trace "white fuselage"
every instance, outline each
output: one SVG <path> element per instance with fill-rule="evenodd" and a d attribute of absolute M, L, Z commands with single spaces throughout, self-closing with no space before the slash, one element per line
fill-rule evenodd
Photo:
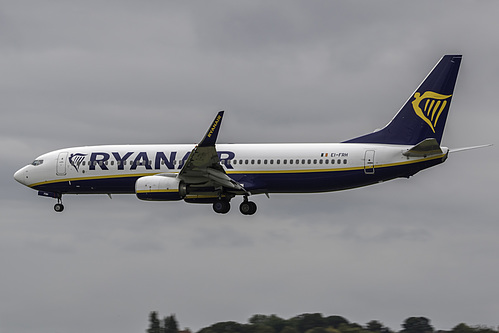
<path fill-rule="evenodd" d="M 390 179 L 409 176 L 424 168 L 441 163 L 448 152 L 448 148 L 442 148 L 443 154 L 426 157 L 409 157 L 402 155 L 412 146 L 398 145 L 341 143 L 326 144 L 289 143 L 291 144 L 218 144 L 216 148 L 222 165 L 229 177 L 242 184 L 252 193 L 290 192 L 299 193 L 331 191 L 362 186 Z M 140 177 L 167 173 L 176 174 L 181 170 L 195 144 L 184 145 L 112 145 L 77 147 L 58 150 L 39 156 L 34 163 L 19 170 L 15 175 L 16 180 L 29 187 L 43 191 L 66 193 L 134 193 L 134 182 Z"/>

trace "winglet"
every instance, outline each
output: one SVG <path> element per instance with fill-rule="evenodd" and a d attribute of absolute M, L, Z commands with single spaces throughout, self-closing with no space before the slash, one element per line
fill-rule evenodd
<path fill-rule="evenodd" d="M 225 111 L 220 111 L 215 118 L 205 135 L 201 141 L 198 145 L 198 147 L 203 147 L 214 146 L 216 142 L 221 124 L 222 119 L 224 112 Z"/>

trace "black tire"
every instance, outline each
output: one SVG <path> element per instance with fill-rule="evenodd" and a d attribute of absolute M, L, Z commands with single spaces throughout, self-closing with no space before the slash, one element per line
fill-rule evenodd
<path fill-rule="evenodd" d="M 257 208 L 256 204 L 254 202 L 250 201 L 243 201 L 240 205 L 239 210 L 240 208 L 240 212 L 244 215 L 252 215 L 256 212 Z"/>
<path fill-rule="evenodd" d="M 221 214 L 225 214 L 229 212 L 230 208 L 230 204 L 229 201 L 225 200 L 217 200 L 217 201 L 213 203 L 213 210 L 217 213 Z"/>
<path fill-rule="evenodd" d="M 64 209 L 64 205 L 60 203 L 58 203 L 54 205 L 54 210 L 57 212 L 62 212 Z"/>

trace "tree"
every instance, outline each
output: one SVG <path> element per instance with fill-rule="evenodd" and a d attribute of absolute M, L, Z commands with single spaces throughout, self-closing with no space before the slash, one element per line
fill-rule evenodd
<path fill-rule="evenodd" d="M 325 319 L 327 326 L 331 326 L 335 328 L 337 328 L 342 324 L 349 324 L 349 321 L 343 317 L 341 316 L 336 315 L 332 315 L 325 318 Z"/>
<path fill-rule="evenodd" d="M 370 320 L 366 325 L 366 330 L 373 332 L 381 332 L 383 328 L 383 324 L 376 320 Z"/>
<path fill-rule="evenodd" d="M 255 325 L 261 325 L 268 326 L 274 329 L 275 332 L 279 333 L 286 325 L 286 320 L 283 319 L 273 314 L 269 316 L 258 314 L 256 314 L 249 319 L 249 323 Z"/>
<path fill-rule="evenodd" d="M 367 333 L 367 331 L 365 331 L 361 325 L 355 323 L 352 323 L 348 324 L 341 324 L 338 326 L 338 330 L 342 333 Z"/>
<path fill-rule="evenodd" d="M 247 331 L 247 328 L 243 325 L 239 323 L 232 321 L 228 321 L 226 322 L 220 322 L 212 325 L 206 328 L 201 329 L 198 333 L 208 333 L 206 332 L 215 333 L 243 333 Z"/>
<path fill-rule="evenodd" d="M 178 328 L 178 323 L 176 319 L 174 314 L 171 315 L 166 317 L 165 317 L 163 321 L 164 323 L 164 333 L 178 333 L 179 329 Z"/>
<path fill-rule="evenodd" d="M 148 333 L 162 333 L 160 322 L 157 312 L 154 311 L 150 313 L 149 318 L 149 328 L 145 331 Z"/>
<path fill-rule="evenodd" d="M 299 333 L 299 331 L 295 328 L 291 326 L 287 326 L 283 328 L 279 333 Z"/>
<path fill-rule="evenodd" d="M 251 328 L 251 333 L 276 333 L 276 331 L 271 326 L 259 324 L 257 325 L 253 325 L 252 330 Z"/>
<path fill-rule="evenodd" d="M 457 325 L 451 330 L 451 332 L 456 333 L 472 333 L 475 331 L 471 327 L 463 323 L 461 323 Z"/>
<path fill-rule="evenodd" d="M 410 317 L 405 320 L 404 324 L 402 324 L 403 329 L 402 332 L 407 333 L 420 333 L 433 332 L 434 330 L 432 326 L 430 325 L 430 321 L 428 318 L 422 317 Z"/>
<path fill-rule="evenodd" d="M 312 314 L 303 314 L 293 318 L 291 319 L 296 322 L 296 326 L 299 332 L 306 332 L 307 330 L 319 327 L 326 327 L 326 322 L 321 313 L 314 313 Z"/>

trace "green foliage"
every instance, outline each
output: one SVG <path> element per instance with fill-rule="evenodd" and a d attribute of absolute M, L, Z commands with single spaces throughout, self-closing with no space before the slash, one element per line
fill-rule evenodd
<path fill-rule="evenodd" d="M 306 331 L 305 333 L 341 333 L 338 330 L 331 327 L 324 328 L 322 327 L 318 327 Z"/>
<path fill-rule="evenodd" d="M 497 333 L 497 331 L 492 328 L 480 325 L 471 327 L 463 323 L 461 323 L 457 325 L 450 331 L 453 333 Z"/>
<path fill-rule="evenodd" d="M 164 333 L 178 333 L 179 329 L 178 328 L 178 323 L 176 319 L 174 314 L 171 315 L 164 318 Z"/>
<path fill-rule="evenodd" d="M 149 314 L 149 328 L 145 331 L 148 333 L 178 333 L 179 329 L 178 328 L 178 322 L 173 314 L 164 318 L 162 322 L 158 319 L 158 313 L 154 311 Z M 163 325 L 160 324 L 163 322 Z"/>
<path fill-rule="evenodd" d="M 381 332 L 384 327 L 383 328 L 383 324 L 376 320 L 370 320 L 366 325 L 366 330 L 373 332 Z"/>
<path fill-rule="evenodd" d="M 207 328 L 202 329 L 197 333 L 246 333 L 250 332 L 250 330 L 242 324 L 232 321 L 228 321 L 226 322 L 220 322 L 212 325 Z"/>
<path fill-rule="evenodd" d="M 276 333 L 275 329 L 270 326 L 266 325 L 259 324 L 257 325 L 253 325 L 250 332 L 253 333 Z"/>
<path fill-rule="evenodd" d="M 368 331 L 364 330 L 362 326 L 358 324 L 354 323 L 349 323 L 351 324 L 340 324 L 338 328 L 338 330 L 342 333 L 368 333 Z"/>
<path fill-rule="evenodd" d="M 249 323 L 253 325 L 262 325 L 270 327 L 277 333 L 280 333 L 287 324 L 287 321 L 273 314 L 269 316 L 266 315 L 256 314 L 249 319 Z"/>
<path fill-rule="evenodd" d="M 154 311 L 150 313 L 149 318 L 149 328 L 145 331 L 148 333 L 162 333 L 161 330 L 160 319 L 159 321 L 157 312 L 154 312 Z"/>
<path fill-rule="evenodd" d="M 299 333 L 299 331 L 295 328 L 291 326 L 287 326 L 283 328 L 280 332 L 281 333 Z"/>
<path fill-rule="evenodd" d="M 451 332 L 456 333 L 473 333 L 473 329 L 469 326 L 463 323 L 461 323 L 457 325 L 451 330 Z"/>
<path fill-rule="evenodd" d="M 288 319 L 283 319 L 274 314 L 270 315 L 256 314 L 249 319 L 247 324 L 242 324 L 232 321 L 220 322 L 201 329 L 196 333 L 395 333 L 378 320 L 372 320 L 368 322 L 363 326 L 356 323 L 350 323 L 346 318 L 336 315 L 325 317 L 320 313 L 305 313 Z M 149 315 L 149 327 L 145 333 L 179 333 L 178 323 L 174 315 L 167 316 L 161 321 L 158 317 L 158 313 L 153 311 Z M 398 333 L 431 333 L 435 332 L 428 318 L 422 317 L 410 317 L 405 320 L 402 325 L 403 329 Z M 445 333 L 499 333 L 498 331 L 493 328 L 485 326 L 469 326 L 463 323 L 459 323 L 452 330 Z"/>
<path fill-rule="evenodd" d="M 420 333 L 433 332 L 434 330 L 432 326 L 430 325 L 430 321 L 428 318 L 422 317 L 410 317 L 405 320 L 404 324 L 402 324 L 402 325 L 404 329 L 400 332 L 409 333 Z"/>
<path fill-rule="evenodd" d="M 316 328 L 323 328 L 327 325 L 325 320 L 321 313 L 316 313 L 310 314 L 306 313 L 308 314 L 303 314 L 292 318 L 296 323 L 296 328 L 297 328 L 299 332 L 306 332 L 311 329 Z"/>
<path fill-rule="evenodd" d="M 341 316 L 334 315 L 330 316 L 325 318 L 325 319 L 327 326 L 330 326 L 334 328 L 338 328 L 340 324 L 349 324 L 349 321 L 343 317 Z"/>

